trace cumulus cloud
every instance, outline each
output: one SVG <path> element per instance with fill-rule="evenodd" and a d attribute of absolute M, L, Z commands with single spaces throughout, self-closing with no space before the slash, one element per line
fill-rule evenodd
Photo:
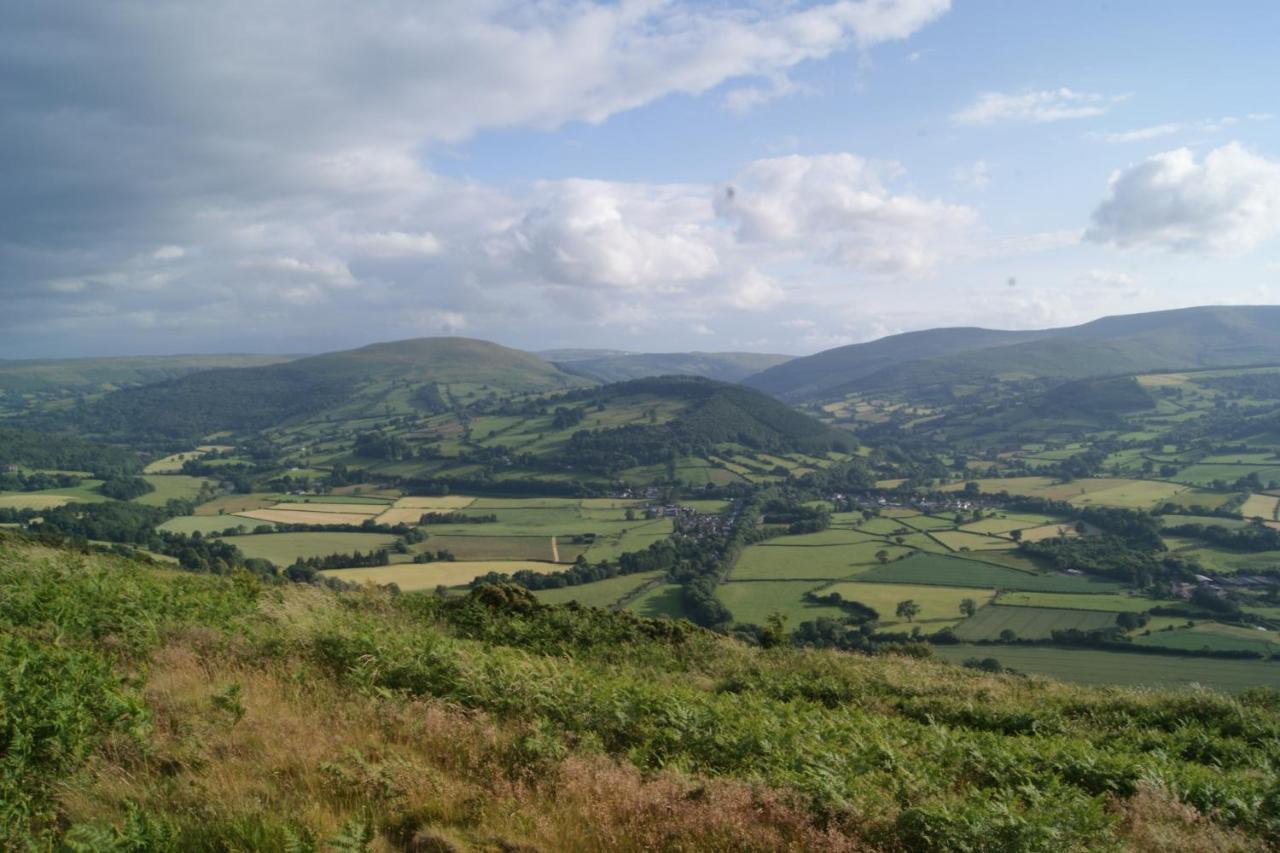
<path fill-rule="evenodd" d="M 717 195 L 716 212 L 735 224 L 739 242 L 819 251 L 838 263 L 886 274 L 920 274 L 928 271 L 949 246 L 957 241 L 977 217 L 971 208 L 890 190 L 886 183 L 902 171 L 896 164 L 872 162 L 851 153 L 811 156 L 796 155 L 754 161 Z"/>
<path fill-rule="evenodd" d="M 338 0 L 269 0 L 242 15 L 192 0 L 152 5 L 51 1 L 6 7 L 0 38 L 0 182 L 0 326 L 12 347 L 23 329 L 98 329 L 99 340 L 114 340 L 133 323 L 186 343 L 202 333 L 216 346 L 275 347 L 282 327 L 309 341 L 352 326 L 353 317 L 388 317 L 387 335 L 442 327 L 485 329 L 478 317 L 562 316 L 557 287 L 616 294 L 578 298 L 572 310 L 631 323 L 646 317 L 643 292 L 738 294 L 736 303 L 758 306 L 769 288 L 745 284 L 758 260 L 726 253 L 736 240 L 716 217 L 709 188 L 560 181 L 506 189 L 439 175 L 426 165 L 434 150 L 492 128 L 554 128 L 572 121 L 598 122 L 673 94 L 696 96 L 726 87 L 786 94 L 789 68 L 836 53 L 905 38 L 948 11 L 949 0 L 832 0 L 805 5 L 759 0 L 733 3 L 446 0 L 429 4 L 398 0 L 353 6 Z M 216 330 L 244 332 L 240 341 Z M 743 93 L 743 107 L 761 98 Z"/>
<path fill-rule="evenodd" d="M 1150 246 L 1176 251 L 1219 253 L 1245 251 L 1280 233 L 1280 161 L 1270 160 L 1233 142 L 1208 152 L 1199 163 L 1191 149 L 1183 148 L 1160 153 L 1111 176 L 1108 195 L 1093 213 L 1091 227 L 1086 233 L 1086 240 L 1123 247 Z"/>
<path fill-rule="evenodd" d="M 952 121 L 961 124 L 988 124 L 1006 121 L 1015 121 L 1041 123 L 1100 116 L 1125 97 L 1075 91 L 1063 87 L 1051 90 L 1027 91 L 1015 94 L 994 92 L 981 93 L 974 103 L 952 115 Z"/>

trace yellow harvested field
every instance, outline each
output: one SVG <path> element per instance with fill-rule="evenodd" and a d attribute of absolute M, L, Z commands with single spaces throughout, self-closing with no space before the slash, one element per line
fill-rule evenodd
<path fill-rule="evenodd" d="M 446 586 L 457 586 L 467 584 L 476 577 L 492 572 L 511 574 L 517 571 L 526 570 L 542 573 L 563 570 L 562 566 L 537 561 L 499 560 L 500 561 L 441 562 L 422 564 L 403 564 L 366 568 L 325 570 L 322 574 L 354 583 L 396 584 L 404 592 L 433 589 L 442 584 Z"/>
<path fill-rule="evenodd" d="M 41 494 L 11 494 L 7 495 L 0 495 L 0 508 L 13 509 L 50 509 L 65 505 L 73 501 L 71 497 L 59 495 Z"/>
<path fill-rule="evenodd" d="M 404 524 L 416 525 L 423 514 L 432 511 L 424 508 L 404 507 L 394 507 L 384 511 L 374 519 L 377 523 L 389 525 Z"/>
<path fill-rule="evenodd" d="M 415 508 L 425 510 L 434 510 L 438 511 L 459 509 L 469 506 L 476 500 L 472 496 L 448 495 L 436 497 L 404 497 L 397 500 L 393 506 L 397 508 Z"/>
<path fill-rule="evenodd" d="M 193 451 L 189 451 L 173 454 L 149 463 L 144 469 L 143 474 L 180 473 L 184 462 L 198 459 L 206 455 L 208 451 L 200 449 Z"/>
<path fill-rule="evenodd" d="M 1277 506 L 1280 502 L 1280 498 L 1263 494 L 1252 494 L 1241 507 L 1242 514 L 1246 519 L 1253 518 L 1261 518 L 1267 521 L 1272 521 L 1276 519 L 1276 512 Z"/>
<path fill-rule="evenodd" d="M 283 524 L 326 525 L 332 524 L 347 525 L 359 525 L 372 517 L 367 514 L 315 512 L 308 511 L 266 509 L 255 509 L 235 514 L 240 517 Z"/>
<path fill-rule="evenodd" d="M 384 509 L 385 505 L 378 504 L 311 502 L 282 502 L 274 505 L 271 509 L 285 511 L 295 511 L 329 513 L 340 513 L 371 516 L 376 515 Z"/>
<path fill-rule="evenodd" d="M 1087 478 L 1063 482 L 1047 477 L 1030 476 L 1024 477 L 981 479 L 976 481 L 982 493 L 993 494 L 1003 491 L 1011 493 L 1067 501 L 1079 505 L 1102 505 L 1146 509 L 1183 492 L 1191 490 L 1188 486 L 1160 481 L 1137 480 L 1122 478 Z M 958 482 L 943 487 L 943 491 L 961 491 L 966 484 Z"/>

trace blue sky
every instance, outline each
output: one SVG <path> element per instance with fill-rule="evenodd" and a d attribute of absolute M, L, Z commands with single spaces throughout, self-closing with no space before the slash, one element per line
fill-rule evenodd
<path fill-rule="evenodd" d="M 1273 304 L 1280 295 L 1280 126 L 1273 90 L 1280 8 L 1271 3 L 1007 2 L 912 0 L 735 3 L 413 2 L 366 4 L 273 0 L 242 9 L 191 2 L 49 2 L 0 12 L 0 357 L 215 351 L 318 351 L 416 335 L 463 334 L 527 348 L 598 346 L 639 350 L 760 350 L 802 353 L 900 331 L 950 324 L 1024 328 L 1082 322 L 1102 315 L 1208 303 Z"/>

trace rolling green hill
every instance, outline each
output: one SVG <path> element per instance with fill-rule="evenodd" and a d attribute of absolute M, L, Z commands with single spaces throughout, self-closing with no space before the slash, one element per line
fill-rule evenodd
<path fill-rule="evenodd" d="M 902 392 L 1003 379 L 1053 378 L 1074 379 L 1153 371 L 1280 362 L 1280 306 L 1210 306 L 1104 318 L 1075 327 L 1030 331 L 1003 331 L 966 328 L 929 330 L 893 336 L 876 341 L 833 349 L 778 365 L 746 379 L 744 383 L 787 400 L 829 399 L 853 392 Z"/>
<path fill-rule="evenodd" d="M 240 368 L 282 363 L 294 360 L 298 356 L 221 354 L 217 355 L 191 355 L 15 360 L 0 360 L 0 394 L 18 395 L 23 394 L 86 393 L 147 384 L 179 378 L 196 372 L 217 368 Z"/>
<path fill-rule="evenodd" d="M 448 404 L 446 398 L 570 388 L 591 384 L 589 380 L 564 373 L 536 356 L 483 341 L 460 338 L 428 338 L 370 345 L 357 349 L 308 357 L 278 365 L 208 370 L 168 382 L 117 391 L 65 415 L 63 420 L 88 433 L 128 439 L 191 439 L 224 430 L 253 431 L 342 409 L 343 415 L 384 413 L 396 407 L 412 412 L 415 399 L 426 408 Z"/>
<path fill-rule="evenodd" d="M 792 356 L 774 354 L 734 352 L 712 353 L 697 352 L 677 353 L 636 353 L 602 350 L 560 350 L 539 353 L 567 371 L 604 382 L 614 382 L 662 375 L 693 375 L 729 382 L 738 382 L 749 376 L 790 360 Z"/>

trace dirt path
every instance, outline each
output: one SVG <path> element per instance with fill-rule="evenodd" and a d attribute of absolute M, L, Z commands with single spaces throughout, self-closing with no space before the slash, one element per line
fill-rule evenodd
<path fill-rule="evenodd" d="M 560 563 L 556 536 L 551 536 L 551 545 L 552 561 L 556 563 Z"/>

